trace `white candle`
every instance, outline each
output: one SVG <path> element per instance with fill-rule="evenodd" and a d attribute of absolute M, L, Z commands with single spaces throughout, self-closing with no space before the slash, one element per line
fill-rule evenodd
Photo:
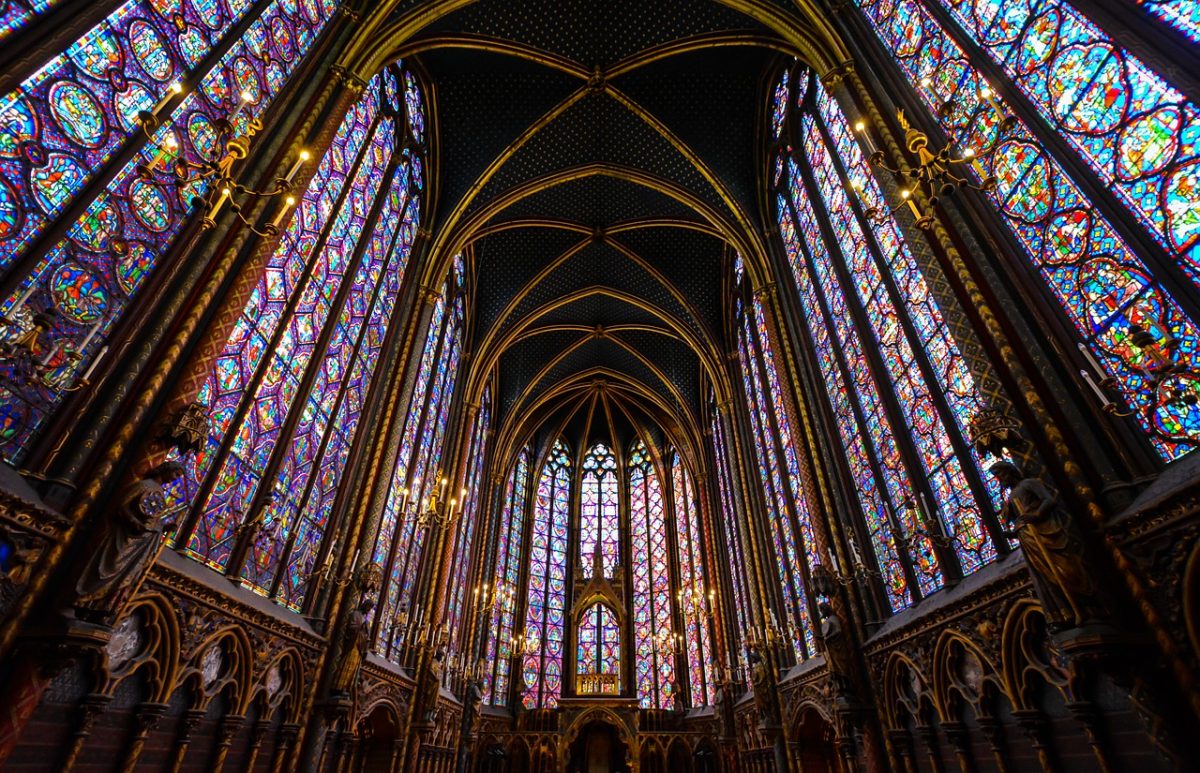
<path fill-rule="evenodd" d="M 92 361 L 88 368 L 81 378 L 82 381 L 88 381 L 96 369 L 99 363 L 107 353 L 109 347 L 105 344 L 99 351 L 96 356 Z"/>
<path fill-rule="evenodd" d="M 1100 400 L 1102 404 L 1102 408 L 1106 408 L 1113 403 L 1103 391 L 1088 372 L 1081 369 L 1079 374 L 1091 388 Z"/>
<path fill-rule="evenodd" d="M 14 303 L 11 310 L 14 313 L 22 308 L 27 301 L 36 289 L 38 284 L 35 282 L 31 282 L 29 286 L 21 296 Z"/>
<path fill-rule="evenodd" d="M 1093 369 L 1099 377 L 1104 378 L 1106 373 L 1101 364 L 1086 345 L 1082 342 L 1078 342 L 1077 347 L 1088 363 Z"/>
<path fill-rule="evenodd" d="M 310 157 L 308 150 L 302 150 L 291 168 L 285 178 L 285 183 L 291 185 L 294 181 L 297 174 Z"/>
<path fill-rule="evenodd" d="M 97 320 L 93 326 L 89 330 L 84 340 L 80 344 L 78 350 L 79 352 L 83 352 L 99 331 L 103 320 Z"/>
<path fill-rule="evenodd" d="M 270 225 L 277 230 L 280 227 L 284 219 L 296 202 L 295 198 L 289 195 L 285 200 L 284 204 L 277 212 Z"/>
<path fill-rule="evenodd" d="M 863 562 L 861 554 L 853 536 L 848 537 L 849 544 L 856 567 L 863 565 Z"/>
<path fill-rule="evenodd" d="M 225 204 L 229 199 L 231 195 L 231 191 L 228 187 L 222 190 L 222 191 L 220 196 L 209 212 L 208 217 L 209 220 L 214 220 Z"/>
<path fill-rule="evenodd" d="M 170 85 L 158 103 L 153 108 L 151 112 L 156 120 L 160 117 L 160 113 L 164 111 L 172 99 L 183 91 L 182 83 L 176 82 Z"/>
<path fill-rule="evenodd" d="M 828 557 L 830 568 L 836 567 L 836 561 L 834 553 L 832 547 L 828 547 L 827 550 Z"/>

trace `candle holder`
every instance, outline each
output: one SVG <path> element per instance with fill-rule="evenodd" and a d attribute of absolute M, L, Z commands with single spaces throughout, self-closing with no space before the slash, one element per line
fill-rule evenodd
<path fill-rule="evenodd" d="M 911 125 L 901 109 L 895 115 L 901 128 L 905 133 L 905 146 L 916 162 L 907 172 L 886 164 L 884 151 L 874 144 L 866 121 L 856 121 L 854 128 L 867 152 L 869 165 L 888 171 L 903 186 L 900 190 L 901 201 L 893 205 L 882 202 L 873 204 L 867 201 L 864 187 L 856 182 L 851 185 L 862 204 L 866 217 L 877 224 L 885 223 L 899 208 L 908 207 L 913 214 L 917 226 L 925 230 L 933 227 L 933 211 L 922 212 L 913 199 L 918 188 L 926 194 L 931 208 L 941 199 L 961 187 L 983 192 L 992 192 L 997 186 L 997 178 L 988 172 L 983 163 L 994 154 L 998 146 L 997 140 L 984 148 L 967 147 L 956 153 L 955 145 L 950 143 L 935 151 L 931 149 L 929 136 Z M 1012 126 L 1014 119 L 1005 113 L 992 94 L 989 103 L 1001 116 L 996 138 Z M 977 184 L 955 169 L 964 166 L 971 167 L 981 181 Z"/>
<path fill-rule="evenodd" d="M 1163 405 L 1182 410 L 1191 410 L 1200 405 L 1200 388 L 1194 378 L 1186 388 L 1170 381 L 1181 375 L 1195 373 L 1177 358 L 1180 341 L 1164 329 L 1154 332 L 1135 322 L 1129 327 L 1127 341 L 1140 356 L 1138 363 L 1130 366 L 1146 378 L 1148 390 L 1158 397 Z M 1081 378 L 1099 401 L 1101 410 L 1112 416 L 1124 418 L 1138 413 L 1136 408 L 1113 399 L 1110 394 L 1120 397 L 1117 379 L 1106 372 L 1100 362 L 1084 343 L 1080 342 L 1076 345 L 1090 369 L 1082 368 L 1078 371 Z"/>
<path fill-rule="evenodd" d="M 153 109 L 138 113 L 138 122 L 153 151 L 150 161 L 137 166 L 136 173 L 146 182 L 172 185 L 177 189 L 203 189 L 191 198 L 193 206 L 203 211 L 202 228 L 215 228 L 217 218 L 227 205 L 244 225 L 260 236 L 272 237 L 278 234 L 284 217 L 296 204 L 295 197 L 288 195 L 270 223 L 261 231 L 244 213 L 252 199 L 277 197 L 292 192 L 298 173 L 311 157 L 307 150 L 300 150 L 287 173 L 275 178 L 272 188 L 260 190 L 243 185 L 234 179 L 234 168 L 249 155 L 253 138 L 264 128 L 256 117 L 241 118 L 253 101 L 252 95 L 243 91 L 227 116 L 212 122 L 215 135 L 205 148 L 195 147 L 199 161 L 191 161 L 184 157 L 174 129 L 169 129 L 160 137 L 155 134 L 163 124 L 162 117 L 173 100 L 185 94 L 182 84 L 174 83 Z"/>

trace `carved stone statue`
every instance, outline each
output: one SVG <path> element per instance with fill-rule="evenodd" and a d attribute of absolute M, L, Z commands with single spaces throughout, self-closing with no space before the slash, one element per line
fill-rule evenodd
<path fill-rule="evenodd" d="M 819 602 L 818 611 L 822 619 L 818 642 L 825 657 L 831 684 L 836 692 L 843 693 L 852 689 L 852 682 L 850 676 L 853 672 L 853 666 L 851 662 L 851 655 L 841 618 L 828 602 Z"/>
<path fill-rule="evenodd" d="M 370 641 L 370 628 L 368 617 L 374 603 L 371 597 L 363 597 L 358 606 L 351 612 L 341 639 L 340 659 L 333 679 L 332 690 L 333 695 L 354 697 L 357 691 L 361 667 L 366 658 Z"/>
<path fill-rule="evenodd" d="M 485 683 L 483 679 L 471 679 L 468 683 L 465 696 L 464 711 L 466 718 L 467 737 L 473 739 L 478 728 Z"/>
<path fill-rule="evenodd" d="M 781 721 L 777 693 L 777 688 L 772 671 L 769 665 L 756 650 L 751 649 L 748 654 L 748 660 L 750 664 L 750 676 L 753 688 L 753 695 L 759 715 L 759 727 L 778 727 Z"/>
<path fill-rule="evenodd" d="M 1005 460 L 991 465 L 990 471 L 1000 484 L 1010 491 L 1002 512 L 1004 519 L 1016 528 L 1007 534 L 1018 539 L 1031 573 L 1036 593 L 1044 608 L 1051 630 L 1064 630 L 1100 620 L 1106 616 L 1106 610 L 1085 560 L 1085 544 L 1078 529 L 1052 489 L 1037 478 L 1028 477 L 1015 465 Z"/>
<path fill-rule="evenodd" d="M 122 607 L 139 585 L 143 574 L 157 553 L 163 532 L 162 515 L 165 505 L 163 486 L 179 477 L 184 470 L 178 462 L 168 461 L 155 468 L 129 490 L 101 526 L 97 540 L 92 544 L 76 583 L 76 616 L 81 620 L 109 624 L 116 618 Z"/>
<path fill-rule="evenodd" d="M 432 724 L 437 711 L 442 679 L 444 653 L 439 650 L 434 653 L 430 661 L 424 683 L 422 687 L 422 694 L 423 722 Z"/>
<path fill-rule="evenodd" d="M 714 701 L 714 715 L 717 725 L 717 731 L 719 738 L 732 738 L 735 732 L 734 723 L 732 684 L 726 681 L 720 684 L 715 692 Z"/>

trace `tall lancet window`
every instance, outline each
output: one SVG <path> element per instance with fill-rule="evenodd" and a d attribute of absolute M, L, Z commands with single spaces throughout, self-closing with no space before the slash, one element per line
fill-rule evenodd
<path fill-rule="evenodd" d="M 996 558 L 999 535 L 995 514 L 1001 493 L 967 440 L 967 425 L 985 402 L 946 320 L 895 219 L 872 222 L 846 192 L 856 186 L 872 195 L 879 190 L 840 110 L 815 77 L 805 73 L 787 111 L 784 130 L 799 146 L 786 149 L 777 163 L 777 208 L 784 248 L 796 283 L 806 334 L 811 341 L 865 520 L 866 532 L 893 609 L 900 609 L 943 586 L 947 561 L 955 573 L 970 574 Z M 939 555 L 924 533 L 947 534 L 950 548 Z M 849 546 L 854 561 L 867 560 L 854 538 Z"/>
<path fill-rule="evenodd" d="M 580 548 L 579 565 L 589 575 L 593 562 L 593 554 L 598 545 L 602 557 L 605 576 L 612 577 L 619 561 L 620 545 L 617 469 L 615 457 L 610 449 L 601 442 L 590 449 L 582 464 L 580 527 Z"/>
<path fill-rule="evenodd" d="M 799 438 L 793 436 L 776 369 L 772 346 L 767 334 L 763 309 L 756 299 L 748 309 L 744 309 L 739 299 L 737 309 L 740 316 L 739 360 L 741 364 L 762 489 L 769 518 L 769 528 L 785 606 L 785 619 L 772 621 L 780 628 L 786 627 L 798 659 L 812 654 L 813 627 L 805 591 L 807 571 L 814 564 L 812 528 L 797 459 Z"/>
<path fill-rule="evenodd" d="M 715 661 L 711 643 L 708 621 L 715 612 L 713 605 L 715 601 L 706 582 L 703 555 L 703 538 L 698 496 L 691 476 L 688 472 L 679 453 L 675 451 L 671 457 L 671 473 L 675 516 L 674 520 L 680 584 L 677 595 L 684 626 L 683 633 L 692 706 L 708 705 L 714 696 L 712 665 Z"/>
<path fill-rule="evenodd" d="M 14 323 L 0 328 L 0 342 L 11 342 L 40 328 L 32 355 L 38 366 L 32 374 L 19 356 L 0 359 L 0 455 L 19 463 L 44 420 L 111 349 L 107 341 L 191 216 L 193 195 L 205 193 L 207 182 L 176 186 L 172 167 L 175 159 L 198 164 L 217 152 L 215 123 L 231 115 L 239 133 L 266 114 L 335 11 L 337 2 L 215 0 L 203 3 L 162 3 L 128 0 L 0 100 L 0 270 L 15 289 L 0 301 L 0 315 Z M 48 2 L 6 2 L 0 10 L 0 39 L 48 6 Z M 149 143 L 137 120 L 138 113 L 159 107 L 160 124 Z M 191 90 L 174 97 L 173 85 L 185 81 Z"/>
<path fill-rule="evenodd" d="M 391 68 L 375 78 L 342 124 L 295 214 L 282 232 L 280 243 L 200 391 L 198 400 L 210 406 L 212 418 L 207 444 L 185 466 L 185 477 L 171 493 L 173 507 L 187 509 L 175 541 L 190 554 L 221 570 L 236 570 L 250 587 L 296 609 L 303 602 L 367 396 L 377 378 L 374 369 L 382 350 L 411 249 L 420 212 L 420 163 L 409 137 L 397 71 Z"/>
<path fill-rule="evenodd" d="M 509 601 L 498 606 L 492 611 L 486 655 L 491 670 L 486 682 L 484 699 L 492 705 L 507 707 L 509 700 L 511 662 L 514 650 L 513 645 L 519 633 L 515 628 L 515 603 L 523 559 L 523 541 L 529 497 L 532 450 L 526 446 L 520 452 L 505 487 L 498 527 L 496 555 L 493 576 L 493 585 L 504 590 Z"/>
<path fill-rule="evenodd" d="M 667 537 L 665 503 L 660 478 L 644 442 L 638 439 L 630 449 L 628 462 L 633 584 L 632 599 L 637 695 L 642 708 L 672 708 L 675 685 L 674 651 L 678 645 L 672 626 L 671 591 L 669 572 L 670 552 Z"/>
<path fill-rule="evenodd" d="M 522 675 L 525 686 L 523 705 L 527 708 L 552 708 L 557 707 L 562 688 L 564 630 L 566 603 L 567 547 L 571 485 L 573 470 L 568 448 L 560 439 L 553 446 L 541 472 L 532 518 L 525 626 L 526 653 L 524 658 Z"/>
<path fill-rule="evenodd" d="M 428 622 L 428 610 L 412 609 L 412 597 L 429 529 L 418 526 L 418 513 L 427 508 L 435 495 L 445 504 L 453 495 L 441 468 L 446 427 L 459 369 L 465 312 L 462 262 L 457 258 L 432 313 L 399 441 L 387 496 L 374 541 L 373 560 L 385 569 L 378 613 L 372 621 L 376 651 L 385 657 L 395 657 L 405 631 L 398 626 L 401 620 Z"/>
<path fill-rule="evenodd" d="M 1195 302 L 1200 284 L 1200 108 L 1068 3 L 1052 0 L 997 5 L 963 0 L 855 0 L 946 138 L 980 158 L 978 172 L 998 179 L 990 200 L 1008 225 L 1032 279 L 1069 319 L 1081 351 L 1072 362 L 1093 380 L 1114 379 L 1113 396 L 1131 407 L 1143 432 L 1164 460 L 1176 459 L 1200 444 L 1200 376 L 1200 310 Z M 1144 2 L 1146 8 L 1194 39 L 1198 30 L 1196 3 Z M 1099 398 L 1084 387 L 1085 399 Z"/>
<path fill-rule="evenodd" d="M 480 513 L 488 504 L 483 500 L 489 490 L 482 477 L 486 458 L 491 416 L 490 387 L 485 387 L 484 392 L 471 434 L 467 458 L 469 464 L 464 487 L 461 492 L 462 500 L 450 580 L 448 609 L 446 619 L 451 635 L 451 649 L 462 652 L 469 652 L 471 648 L 459 640 L 461 624 L 464 617 L 463 603 L 467 593 L 468 570 L 472 564 L 472 551 Z"/>
<path fill-rule="evenodd" d="M 719 508 L 729 563 L 732 567 L 748 567 L 741 531 L 742 522 L 738 515 L 739 511 L 735 504 L 733 476 L 735 457 L 731 456 L 732 450 L 726 439 L 723 422 L 714 407 L 714 415 L 711 423 L 719 500 Z M 730 576 L 734 612 L 738 631 L 747 631 L 751 622 L 747 604 L 750 597 L 749 572 L 733 571 Z"/>

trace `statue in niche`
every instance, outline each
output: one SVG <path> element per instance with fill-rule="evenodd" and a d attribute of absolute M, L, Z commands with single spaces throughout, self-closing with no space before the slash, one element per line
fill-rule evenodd
<path fill-rule="evenodd" d="M 748 652 L 748 659 L 750 666 L 750 675 L 755 703 L 759 714 L 759 727 L 777 727 L 781 724 L 777 692 L 777 688 L 771 668 L 765 659 L 754 648 Z"/>
<path fill-rule="evenodd" d="M 370 642 L 370 632 L 369 615 L 374 603 L 373 599 L 367 594 L 360 599 L 358 606 L 351 613 L 341 636 L 340 662 L 334 675 L 331 691 L 336 696 L 355 698 L 357 691 L 362 664 L 366 658 Z"/>
<path fill-rule="evenodd" d="M 851 676 L 853 667 L 843 622 L 830 603 L 826 601 L 818 603 L 818 611 L 822 619 L 818 642 L 826 661 L 831 685 L 836 694 L 844 694 L 852 690 Z"/>
<path fill-rule="evenodd" d="M 102 523 L 97 538 L 86 557 L 75 586 L 76 598 L 74 603 L 77 619 L 110 625 L 139 585 L 143 574 L 157 555 L 163 533 L 173 529 L 173 524 L 160 523 L 166 503 L 163 487 L 181 476 L 184 468 L 178 461 L 168 461 L 157 466 L 131 488 Z"/>
<path fill-rule="evenodd" d="M 470 679 L 467 685 L 464 704 L 464 712 L 466 719 L 467 734 L 469 739 L 474 739 L 480 717 L 485 685 L 484 679 L 480 677 Z"/>
<path fill-rule="evenodd" d="M 444 653 L 440 650 L 436 650 L 431 657 L 427 670 L 422 690 L 423 721 L 428 724 L 433 722 L 437 711 L 442 681 Z"/>
<path fill-rule="evenodd" d="M 990 473 L 1010 492 L 1002 510 L 1004 520 L 1015 527 L 1005 535 L 1017 539 L 1021 547 L 1031 574 L 1036 593 L 1045 611 L 1050 629 L 1060 631 L 1100 621 L 1108 615 L 1085 559 L 1085 543 L 1079 530 L 1053 490 L 1039 479 L 1027 476 L 1013 463 L 1001 460 L 990 466 Z"/>

